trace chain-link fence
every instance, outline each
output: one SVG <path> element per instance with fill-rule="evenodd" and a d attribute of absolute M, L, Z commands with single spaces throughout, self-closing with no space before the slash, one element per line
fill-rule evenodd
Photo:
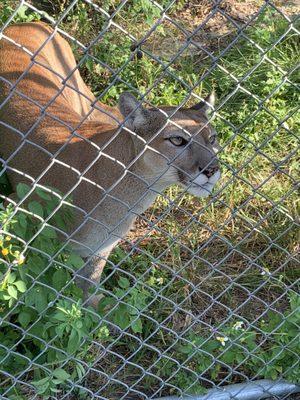
<path fill-rule="evenodd" d="M 297 2 L 213 0 L 209 1 L 95 0 L 20 1 L 4 0 L 0 6 L 1 29 L 0 56 L 1 103 L 0 110 L 1 199 L 0 272 L 0 399 L 114 399 L 181 398 L 226 399 L 297 398 L 299 390 L 299 327 L 300 317 L 297 195 L 299 162 L 297 158 L 299 119 L 298 63 L 299 49 Z"/>

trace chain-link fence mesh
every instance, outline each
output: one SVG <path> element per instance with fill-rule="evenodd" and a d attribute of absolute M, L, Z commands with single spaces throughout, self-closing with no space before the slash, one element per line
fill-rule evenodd
<path fill-rule="evenodd" d="M 299 249 L 297 208 L 299 127 L 297 78 L 299 55 L 297 2 L 213 0 L 209 1 L 132 0 L 5 1 L 0 6 L 1 31 L 0 52 L 1 105 L 0 109 L 1 173 L 0 348 L 0 398 L 8 399 L 143 399 L 167 396 L 210 399 L 223 398 L 221 392 L 206 392 L 210 389 L 240 383 L 226 398 L 288 398 L 297 388 L 292 384 L 278 390 L 282 378 L 295 385 L 299 380 L 299 266 L 297 256 Z M 206 199 L 201 198 L 217 181 L 217 168 L 223 171 L 212 195 Z M 254 390 L 249 383 L 264 378 Z M 216 95 L 216 103 L 208 96 L 213 90 Z M 120 94 L 130 90 L 139 100 L 127 94 Z M 127 230 L 136 218 L 134 229 Z M 220 143 L 216 147 L 215 130 Z M 181 186 L 164 187 L 181 182 Z"/>

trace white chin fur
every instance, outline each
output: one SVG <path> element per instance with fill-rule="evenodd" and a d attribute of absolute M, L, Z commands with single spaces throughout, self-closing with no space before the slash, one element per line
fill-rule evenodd
<path fill-rule="evenodd" d="M 196 178 L 192 181 L 192 185 L 186 190 L 190 193 L 198 197 L 207 197 L 211 194 L 214 187 L 217 182 L 220 178 L 221 175 L 219 170 L 216 173 L 209 178 L 204 174 L 201 174 Z"/>

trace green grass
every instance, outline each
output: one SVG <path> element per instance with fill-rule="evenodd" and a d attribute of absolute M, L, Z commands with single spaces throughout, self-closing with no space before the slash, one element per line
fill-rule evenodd
<path fill-rule="evenodd" d="M 106 323 L 113 322 L 126 331 L 112 346 L 115 337 L 100 335 L 99 343 L 109 347 L 110 351 L 102 353 L 95 340 L 87 343 L 76 356 L 91 366 L 97 361 L 98 372 L 90 372 L 84 380 L 84 386 L 99 392 L 101 396 L 119 399 L 131 387 L 130 398 L 139 398 L 133 389 L 149 394 L 159 390 L 160 395 L 181 394 L 180 390 L 189 392 L 200 392 L 214 383 L 243 382 L 244 376 L 273 378 L 282 377 L 295 381 L 299 360 L 299 349 L 293 349 L 294 328 L 299 322 L 299 315 L 279 329 L 280 336 L 270 334 L 270 329 L 279 325 L 283 314 L 288 320 L 294 295 L 299 288 L 299 271 L 295 258 L 298 246 L 296 219 L 299 212 L 299 201 L 295 188 L 299 173 L 299 159 L 294 152 L 298 144 L 299 117 L 297 113 L 299 76 L 294 68 L 299 60 L 299 49 L 295 31 L 289 29 L 289 23 L 269 7 L 244 33 L 248 37 L 241 37 L 223 56 L 222 52 L 236 32 L 213 55 L 221 57 L 208 76 L 194 88 L 194 93 L 203 96 L 214 88 L 217 94 L 217 112 L 214 122 L 224 150 L 220 156 L 224 174 L 214 201 L 203 201 L 181 193 L 178 187 L 171 187 L 138 222 L 136 228 L 109 259 L 118 269 L 107 266 L 104 272 L 102 289 L 105 295 L 99 310 L 100 315 L 109 312 Z M 185 99 L 188 92 L 213 64 L 207 59 L 201 64 L 198 58 L 185 52 L 165 72 L 164 67 L 171 57 L 162 55 L 160 63 L 151 56 L 164 40 L 182 36 L 176 27 L 163 24 L 143 46 L 144 52 L 142 59 L 134 56 L 131 49 L 132 41 L 116 27 L 110 27 L 102 39 L 93 46 L 81 66 L 81 73 L 96 95 L 103 93 L 102 101 L 114 106 L 122 90 L 128 90 L 128 84 L 143 93 L 157 81 L 147 99 L 156 105 L 169 104 L 176 105 Z M 159 9 L 146 0 L 126 3 L 113 20 L 137 39 L 141 39 L 159 17 Z M 106 20 L 89 5 L 80 2 L 62 23 L 61 27 L 87 46 L 106 25 Z M 221 355 L 222 345 L 216 341 L 212 328 L 222 336 L 228 335 L 233 341 L 225 355 Z M 62 13 L 68 2 L 60 1 L 44 10 L 56 19 Z M 240 345 L 251 351 L 255 343 L 257 357 L 238 359 Z M 244 321 L 245 333 L 237 340 L 232 329 L 237 320 Z M 283 344 L 288 348 L 283 357 L 270 362 L 267 370 L 262 361 L 270 360 Z M 111 14 L 117 9 L 119 2 L 101 2 L 101 7 Z M 178 18 L 185 2 L 179 2 L 169 12 L 174 19 Z M 0 11 L 3 23 L 11 11 L 7 0 Z M 80 373 L 75 374 L 75 365 L 67 364 L 73 380 L 80 379 Z M 78 61 L 84 56 L 81 47 L 72 44 Z M 33 14 L 28 10 L 18 15 L 19 20 L 31 19 Z M 291 363 L 293 351 L 298 351 L 294 367 L 285 371 L 287 364 Z M 35 382 L 47 378 L 47 391 L 53 384 L 48 377 L 36 375 Z M 105 373 L 124 383 L 108 382 Z M 88 398 L 85 391 L 79 391 L 73 395 Z M 232 366 L 233 373 L 222 365 L 220 360 Z M 204 372 L 203 366 L 209 369 L 198 379 L 194 374 Z M 120 80 L 114 81 L 114 71 L 118 71 Z M 167 214 L 170 200 L 175 203 Z M 119 297 L 121 304 L 113 309 Z M 148 229 L 148 221 L 156 225 Z M 202 342 L 208 339 L 207 348 Z M 124 359 L 131 360 L 125 366 Z M 192 347 L 185 342 L 192 341 Z"/>

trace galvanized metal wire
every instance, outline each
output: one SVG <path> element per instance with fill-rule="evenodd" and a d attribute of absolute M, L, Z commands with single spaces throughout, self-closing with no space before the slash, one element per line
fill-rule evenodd
<path fill-rule="evenodd" d="M 107 12 L 100 1 L 92 0 L 75 0 L 68 2 L 58 18 L 54 19 L 44 12 L 34 3 L 22 0 L 1 28 L 1 40 L 13 41 L 5 34 L 5 28 L 12 24 L 20 8 L 25 6 L 39 14 L 52 26 L 53 32 L 35 53 L 23 48 L 31 56 L 31 63 L 14 84 L 0 77 L 10 88 L 10 94 L 0 107 L 4 106 L 14 94 L 26 99 L 39 108 L 40 116 L 26 133 L 9 126 L 8 127 L 21 136 L 22 140 L 46 152 L 42 147 L 30 141 L 29 136 L 47 115 L 71 130 L 69 140 L 53 155 L 48 152 L 51 159 L 49 165 L 37 179 L 26 176 L 32 181 L 32 188 L 20 201 L 9 201 L 15 205 L 11 219 L 21 210 L 36 188 L 43 187 L 40 182 L 55 163 L 69 167 L 57 158 L 74 137 L 80 137 L 78 130 L 95 109 L 115 118 L 94 101 L 87 99 L 91 104 L 90 110 L 75 128 L 50 113 L 49 108 L 66 87 L 86 97 L 70 84 L 69 80 L 75 71 L 83 66 L 89 58 L 111 73 L 111 77 L 106 87 L 96 98 L 100 101 L 115 84 L 122 83 L 139 96 L 140 101 L 157 108 L 148 101 L 148 94 L 168 77 L 174 79 L 186 89 L 186 96 L 173 113 L 182 108 L 191 98 L 197 101 L 202 100 L 195 90 L 216 68 L 220 68 L 235 84 L 234 90 L 221 99 L 210 118 L 213 124 L 213 117 L 224 119 L 220 111 L 239 91 L 257 101 L 258 108 L 238 127 L 226 120 L 234 133 L 221 147 L 220 153 L 225 152 L 238 135 L 255 149 L 255 153 L 236 169 L 224 160 L 220 160 L 221 166 L 231 172 L 231 177 L 224 183 L 220 183 L 213 197 L 206 201 L 201 210 L 201 221 L 181 203 L 183 192 L 171 199 L 166 193 L 155 193 L 168 201 L 168 206 L 156 214 L 154 222 L 144 215 L 140 218 L 149 225 L 142 235 L 133 241 L 129 238 L 119 237 L 117 230 L 127 215 L 109 233 L 130 249 L 121 261 L 114 263 L 110 258 L 106 264 L 112 270 L 100 282 L 101 293 L 114 298 L 117 302 L 102 319 L 95 332 L 104 321 L 113 333 L 113 340 L 107 345 L 93 339 L 91 344 L 99 353 L 99 359 L 90 366 L 82 360 L 76 360 L 86 368 L 84 376 L 72 382 L 69 389 L 58 395 L 57 399 L 71 399 L 76 388 L 84 391 L 88 399 L 106 399 L 115 398 L 114 383 L 123 389 L 118 399 L 134 399 L 159 398 L 163 395 L 175 393 L 174 398 L 201 398 L 190 395 L 191 386 L 183 390 L 171 380 L 181 371 L 187 372 L 211 387 L 221 388 L 230 382 L 230 377 L 237 376 L 242 385 L 222 394 L 218 391 L 209 392 L 202 398 L 207 400 L 222 399 L 263 398 L 270 396 L 283 399 L 299 389 L 294 385 L 269 381 L 257 384 L 259 389 L 248 383 L 260 378 L 259 371 L 256 376 L 250 376 L 239 368 L 245 361 L 234 367 L 220 360 L 226 349 L 200 375 L 194 371 L 189 363 L 199 350 L 186 336 L 200 324 L 207 332 L 206 344 L 234 318 L 238 318 L 264 336 L 257 323 L 272 310 L 284 318 L 283 312 L 278 310 L 277 304 L 290 290 L 297 291 L 297 281 L 285 286 L 285 292 L 271 301 L 260 297 L 259 292 L 268 285 L 269 280 L 263 280 L 252 290 L 239 283 L 254 268 L 265 271 L 260 261 L 261 257 L 275 249 L 285 254 L 286 260 L 278 266 L 278 272 L 290 262 L 298 263 L 297 256 L 277 242 L 279 238 L 289 233 L 291 228 L 300 224 L 291 217 L 291 225 L 274 238 L 263 232 L 266 243 L 255 256 L 243 252 L 242 246 L 254 232 L 261 231 L 261 227 L 299 185 L 298 181 L 286 171 L 282 171 L 279 164 L 264 152 L 265 147 L 282 128 L 294 138 L 296 133 L 291 131 L 286 122 L 291 115 L 279 117 L 267 107 L 267 103 L 274 93 L 287 83 L 298 89 L 289 76 L 296 70 L 297 65 L 285 72 L 269 55 L 271 50 L 291 32 L 299 33 L 290 17 L 271 1 L 265 0 L 247 22 L 241 25 L 222 7 L 222 0 L 211 1 L 210 12 L 194 32 L 189 32 L 177 21 L 167 14 L 176 1 L 170 1 L 166 7 L 152 0 L 148 1 L 160 11 L 160 15 L 142 38 L 136 38 L 114 19 L 127 4 L 128 0 L 121 1 L 112 12 Z M 132 287 L 119 298 L 104 286 L 116 272 L 121 272 L 136 288 L 141 283 L 153 297 L 143 309 L 136 309 L 135 319 L 144 318 L 152 322 L 155 327 L 145 340 L 128 329 L 122 329 L 111 321 L 110 316 L 121 305 L 126 305 L 126 299 Z M 121 126 L 109 141 L 101 149 L 89 139 L 83 139 L 98 150 L 98 155 L 83 172 L 77 171 L 78 183 L 62 196 L 52 192 L 60 201 L 47 218 L 36 217 L 42 221 L 39 229 L 27 242 L 19 238 L 26 250 L 33 250 L 47 258 L 48 265 L 43 274 L 55 263 L 73 273 L 72 269 L 57 260 L 57 256 L 75 239 L 62 230 L 55 228 L 64 238 L 63 247 L 52 256 L 34 247 L 34 241 L 47 226 L 51 226 L 51 218 L 65 205 L 76 208 L 69 200 L 69 196 L 80 183 L 87 180 L 85 176 L 119 134 L 126 121 L 117 121 Z M 67 77 L 63 77 L 37 59 L 39 52 L 52 40 L 56 31 L 81 50 L 82 55 L 74 70 Z M 62 80 L 63 85 L 56 95 L 44 107 L 18 90 L 18 84 L 36 63 L 48 69 Z M 263 156 L 274 168 L 271 174 L 257 186 L 251 185 L 251 193 L 242 204 L 233 208 L 222 199 L 222 195 L 237 179 L 250 185 L 242 171 L 258 155 Z M 63 22 L 78 3 L 84 3 L 106 19 L 102 30 L 95 35 L 87 46 L 62 28 Z M 133 47 L 132 53 L 120 68 L 113 68 L 92 54 L 91 50 L 107 33 L 112 27 L 131 40 Z M 249 37 L 247 30 L 266 9 L 271 9 L 288 22 L 289 28 L 273 43 L 266 50 Z M 120 75 L 132 61 L 138 52 L 157 63 L 164 70 L 142 94 Z M 217 56 L 196 40 L 197 33 L 216 15 L 220 15 L 232 25 L 236 32 Z M 197 48 L 211 60 L 210 66 L 194 85 L 189 85 L 171 69 L 174 64 L 191 45 Z M 272 206 L 263 216 L 255 221 L 248 221 L 250 231 L 234 243 L 222 233 L 222 229 L 230 224 L 257 195 Z M 219 62 L 242 38 L 258 50 L 261 59 L 242 77 L 237 77 Z M 168 62 L 147 47 L 147 41 L 165 21 L 169 23 L 181 32 L 185 39 Z M 137 252 L 150 259 L 152 263 L 167 271 L 173 277 L 158 290 L 145 283 L 149 268 L 137 277 L 134 271 L 125 270 L 121 267 Z M 263 62 L 267 62 L 283 75 L 281 81 L 262 99 L 247 87 L 247 81 Z M 258 144 L 243 135 L 243 129 L 258 113 L 263 111 L 277 122 L 277 128 L 265 139 Z M 294 183 L 291 189 L 275 201 L 263 192 L 262 188 L 279 170 Z M 34 359 L 24 356 L 28 364 L 26 368 L 15 376 L 0 368 L 1 374 L 11 380 L 10 390 L 20 383 L 31 392 L 35 389 L 27 378 L 29 372 L 39 365 L 40 353 Z M 141 245 L 152 229 L 169 238 L 169 243 L 157 255 L 151 255 Z M 230 215 L 220 222 L 217 230 L 213 229 L 205 221 L 205 212 L 213 205 L 217 203 L 230 208 Z M 160 225 L 174 209 L 189 219 L 177 234 L 172 235 Z M 198 243 L 192 250 L 180 238 L 194 226 L 209 232 L 209 239 L 204 243 Z M 234 253 L 246 260 L 246 268 L 235 277 L 230 276 L 221 268 Z M 217 271 L 228 284 L 215 296 L 202 289 L 202 284 Z M 182 261 L 180 268 L 173 269 L 165 260 L 165 256 L 173 250 L 175 244 L 190 256 L 187 261 Z M 210 270 L 200 283 L 193 282 L 183 274 L 195 262 L 200 262 Z M 227 252 L 214 263 L 203 255 L 216 238 L 227 246 Z M 183 300 L 167 298 L 164 293 L 177 280 L 184 282 L 190 289 Z M 149 314 L 149 308 L 159 300 L 166 301 L 170 309 L 168 316 L 159 322 Z M 216 305 L 226 310 L 226 314 L 217 328 L 204 317 Z M 175 345 L 180 343 L 190 344 L 194 348 L 183 363 L 172 356 Z M 214 382 L 205 375 L 217 360 L 228 372 L 220 381 Z M 240 290 L 246 293 L 246 299 L 231 307 L 223 303 L 223 296 L 230 295 L 231 290 Z M 263 310 L 249 322 L 240 311 L 253 301 L 263 305 Z M 155 371 L 161 360 L 170 360 L 176 367 L 167 378 L 162 379 Z M 188 302 L 193 302 L 194 295 L 209 299 L 210 304 L 196 314 L 186 306 Z M 156 359 L 149 367 L 135 360 L 141 348 L 157 354 Z M 150 340 L 161 332 L 173 338 L 171 345 L 167 344 L 164 348 L 156 348 Z M 108 355 L 118 360 L 119 365 L 112 373 L 100 368 L 101 359 Z M 126 354 L 118 354 L 118 345 L 125 337 L 135 341 L 137 347 Z M 29 335 L 26 330 L 11 322 L 10 318 L 18 306 L 18 301 L 1 320 L 24 335 Z M 92 212 L 108 198 L 114 199 L 112 192 L 122 178 L 124 173 L 106 192 L 100 202 L 84 217 L 93 221 Z M 10 162 L 21 149 L 17 147 L 9 159 L 0 159 L 3 165 L 0 175 L 8 172 L 23 173 L 11 167 Z M 97 388 L 84 384 L 89 374 L 97 374 L 103 377 L 105 383 Z M 180 330 L 171 328 L 169 322 L 180 314 L 190 321 Z M 145 377 L 155 378 L 160 383 L 152 390 L 143 390 L 142 383 Z M 32 338 L 43 342 L 45 354 L 52 347 L 55 351 L 54 339 L 48 342 L 30 332 Z M 7 350 L 7 357 L 18 354 L 20 339 L 11 349 L 0 343 L 0 348 Z M 63 292 L 76 278 L 76 272 L 60 292 L 55 290 L 56 299 L 68 299 Z M 129 366 L 138 370 L 129 380 L 121 377 Z M 298 152 L 299 146 L 288 153 L 281 164 L 289 161 Z M 160 129 L 149 141 L 141 140 L 145 148 L 151 148 L 151 142 L 161 131 Z M 138 159 L 143 153 L 139 153 L 128 166 L 123 165 L 125 174 Z M 37 281 L 43 288 L 48 286 L 39 280 L 42 274 L 32 280 L 32 289 Z M 63 368 L 73 357 L 65 352 Z M 136 204 L 128 208 L 128 213 L 135 213 Z M 91 257 L 97 256 L 97 251 L 90 247 Z M 46 364 L 42 369 L 51 373 L 51 369 Z M 243 345 L 239 344 L 241 351 L 249 351 Z M 46 312 L 47 308 L 35 322 L 40 321 Z M 41 398 L 36 394 L 30 394 L 32 399 Z M 286 366 L 287 370 L 297 367 L 291 364 Z M 7 400 L 7 390 L 0 397 Z M 0 195 L 6 201 L 10 196 Z M 5 122 L 0 121 L 1 126 L 8 126 Z M 174 123 L 170 116 L 167 123 Z M 269 334 L 277 332 L 278 326 Z M 271 274 L 269 279 L 278 279 Z M 285 351 L 283 344 L 279 352 Z M 89 310 L 97 317 L 97 312 Z M 83 227 L 84 221 L 77 229 Z"/>

